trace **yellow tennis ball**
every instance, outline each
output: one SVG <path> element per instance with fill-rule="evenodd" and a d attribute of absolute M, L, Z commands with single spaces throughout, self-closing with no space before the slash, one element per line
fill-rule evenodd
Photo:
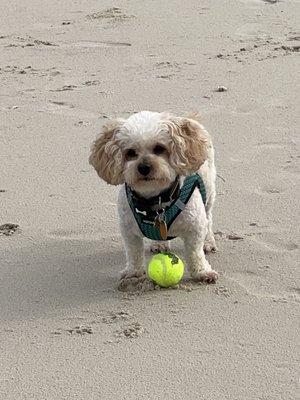
<path fill-rule="evenodd" d="M 148 276 L 157 284 L 162 287 L 170 287 L 175 285 L 179 283 L 184 273 L 184 265 L 182 261 L 179 257 L 172 253 L 166 253 L 160 253 L 153 256 L 149 263 L 148 268 Z"/>

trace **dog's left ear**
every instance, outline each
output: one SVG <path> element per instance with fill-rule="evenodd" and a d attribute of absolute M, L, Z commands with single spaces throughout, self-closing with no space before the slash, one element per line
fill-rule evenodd
<path fill-rule="evenodd" d="M 179 174 L 188 175 L 197 172 L 207 158 L 209 142 L 209 136 L 203 127 L 195 120 L 188 118 L 175 118 L 170 118 L 167 124 L 171 137 L 171 144 L 170 161 L 174 168 Z"/>

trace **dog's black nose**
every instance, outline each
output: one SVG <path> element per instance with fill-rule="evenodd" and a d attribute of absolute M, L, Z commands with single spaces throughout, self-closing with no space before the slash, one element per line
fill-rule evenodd
<path fill-rule="evenodd" d="M 137 170 L 138 168 L 138 171 L 141 175 L 146 176 L 150 173 L 151 169 L 151 167 L 149 165 L 145 164 L 139 164 Z"/>

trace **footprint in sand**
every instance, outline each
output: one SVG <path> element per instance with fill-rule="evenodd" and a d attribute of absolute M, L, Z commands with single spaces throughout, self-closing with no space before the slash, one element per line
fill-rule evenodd
<path fill-rule="evenodd" d="M 100 84 L 101 82 L 98 80 L 90 80 L 86 81 L 81 85 L 86 86 L 95 86 Z"/>
<path fill-rule="evenodd" d="M 125 311 L 121 310 L 123 311 L 116 311 L 118 312 L 113 311 L 109 312 L 106 316 L 102 317 L 102 322 L 109 325 L 117 323 L 121 321 L 122 322 L 132 319 L 132 315 L 129 312 Z"/>
<path fill-rule="evenodd" d="M 61 334 L 66 333 L 69 335 L 78 335 L 80 336 L 85 335 L 89 335 L 94 333 L 92 328 L 91 326 L 83 325 L 79 325 L 74 327 L 66 329 L 58 328 L 50 333 L 53 335 L 63 335 Z"/>
<path fill-rule="evenodd" d="M 23 48 L 37 46 L 57 46 L 57 44 L 51 42 L 46 40 L 36 39 L 30 36 L 23 37 L 12 35 L 10 37 L 11 42 L 4 46 L 7 47 L 19 47 Z"/>
<path fill-rule="evenodd" d="M 89 326 L 77 326 L 73 328 L 67 330 L 68 333 L 72 335 L 74 334 L 81 335 L 92 334 L 93 332 L 92 328 Z"/>
<path fill-rule="evenodd" d="M 144 329 L 140 323 L 136 322 L 133 323 L 125 326 L 124 327 L 116 332 L 117 337 L 123 337 L 129 339 L 131 339 L 139 337 L 144 331 Z"/>
<path fill-rule="evenodd" d="M 85 87 L 96 86 L 101 84 L 102 83 L 98 80 L 88 80 L 84 82 L 80 85 L 81 86 L 72 84 L 64 85 L 63 86 L 56 89 L 50 89 L 51 92 L 56 92 L 71 91 L 81 87 L 79 86 Z"/>
<path fill-rule="evenodd" d="M 181 63 L 174 61 L 160 61 L 162 62 L 157 62 L 155 65 L 155 73 L 159 72 L 157 76 L 156 74 L 156 78 L 163 79 L 170 79 L 180 75 L 179 74 L 183 69 L 184 68 L 191 68 L 196 64 L 188 61 Z M 188 79 L 192 80 L 194 79 L 190 73 L 189 74 L 190 78 Z"/>
<path fill-rule="evenodd" d="M 60 71 L 59 71 L 54 67 L 46 69 L 38 69 L 34 68 L 30 65 L 24 66 L 8 65 L 0 68 L 0 74 L 10 75 L 23 75 L 21 76 L 27 75 L 31 76 L 32 75 L 37 75 L 41 77 L 46 76 L 56 76 L 60 74 Z"/>
<path fill-rule="evenodd" d="M 135 18 L 135 16 L 124 13 L 119 7 L 113 7 L 97 12 L 95 12 L 86 16 L 86 19 L 90 21 L 103 21 L 107 22 L 110 26 L 118 24 L 126 21 L 129 19 Z"/>
<path fill-rule="evenodd" d="M 10 223 L 6 223 L 0 226 L 0 236 L 11 236 L 15 234 L 16 233 L 20 232 L 20 230 L 19 225 Z"/>

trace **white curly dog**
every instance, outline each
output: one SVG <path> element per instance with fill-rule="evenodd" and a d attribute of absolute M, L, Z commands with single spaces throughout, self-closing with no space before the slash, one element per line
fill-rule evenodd
<path fill-rule="evenodd" d="M 216 194 L 215 187 L 216 171 L 214 161 L 214 150 L 211 138 L 205 128 L 200 124 L 196 115 L 188 117 L 178 117 L 165 112 L 143 111 L 132 115 L 127 119 L 118 119 L 107 123 L 93 145 L 89 161 L 103 180 L 112 185 L 121 185 L 118 201 L 118 208 L 121 230 L 126 252 L 126 267 L 121 274 L 122 278 L 140 277 L 144 275 L 144 233 L 138 222 L 139 217 L 148 219 L 149 229 L 157 229 L 159 240 L 153 242 L 152 250 L 166 251 L 170 248 L 168 238 L 179 237 L 184 240 L 186 262 L 191 276 L 194 280 L 213 284 L 218 278 L 217 272 L 213 270 L 205 257 L 205 253 L 216 250 L 215 240 L 212 228 L 212 209 Z M 206 192 L 205 200 L 198 189 L 194 187 L 186 204 L 178 199 L 187 177 L 200 176 Z M 167 210 L 176 203 L 178 214 L 172 224 L 168 225 L 166 219 Z M 153 218 L 153 225 L 151 221 L 151 214 Z"/>

